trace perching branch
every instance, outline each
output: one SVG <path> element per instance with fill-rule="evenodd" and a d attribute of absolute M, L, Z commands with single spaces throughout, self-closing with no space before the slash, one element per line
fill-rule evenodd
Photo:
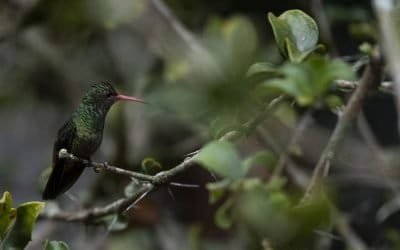
<path fill-rule="evenodd" d="M 131 196 L 127 198 L 119 199 L 103 207 L 96 207 L 89 209 L 85 209 L 74 212 L 70 212 L 58 211 L 54 213 L 50 213 L 42 214 L 40 217 L 54 220 L 58 220 L 70 222 L 78 222 L 80 221 L 85 222 L 89 222 L 93 219 L 116 213 L 119 214 L 123 212 L 144 195 L 146 195 L 155 189 L 154 185 L 150 183 L 143 183 L 141 187 Z"/>
<path fill-rule="evenodd" d="M 340 144 L 343 140 L 346 133 L 361 111 L 363 102 L 369 90 L 373 86 L 378 86 L 381 80 L 382 70 L 382 65 L 380 60 L 377 55 L 376 57 L 372 58 L 369 64 L 365 70 L 357 88 L 350 98 L 341 116 L 340 116 L 336 126 L 325 148 L 322 153 L 313 173 L 312 177 L 303 197 L 302 202 L 307 200 L 320 178 L 328 176 L 331 162 L 334 158 L 336 154 Z"/>
<path fill-rule="evenodd" d="M 194 185 L 181 184 L 172 182 L 173 178 L 180 173 L 185 171 L 195 165 L 195 157 L 197 152 L 191 156 L 186 158 L 178 165 L 168 170 L 160 172 L 153 176 L 140 173 L 124 169 L 104 163 L 93 162 L 77 157 L 72 154 L 68 153 L 66 149 L 61 149 L 59 152 L 59 158 L 65 158 L 72 161 L 79 161 L 88 167 L 92 167 L 97 171 L 107 171 L 116 174 L 123 175 L 127 177 L 132 178 L 138 181 L 140 188 L 129 197 L 117 200 L 105 206 L 69 212 L 61 211 L 50 213 L 45 213 L 40 216 L 43 218 L 72 222 L 89 222 L 97 218 L 116 213 L 120 214 L 129 209 L 148 194 L 154 191 L 159 187 L 167 184 L 171 185 L 189 187 L 194 187 Z M 220 138 L 220 140 L 235 140 L 247 134 L 246 132 L 256 127 L 264 121 L 271 110 L 275 108 L 279 102 L 284 98 L 279 96 L 278 98 L 269 103 L 265 109 L 260 111 L 256 117 L 243 126 L 243 129 L 239 130 L 230 131 Z"/>

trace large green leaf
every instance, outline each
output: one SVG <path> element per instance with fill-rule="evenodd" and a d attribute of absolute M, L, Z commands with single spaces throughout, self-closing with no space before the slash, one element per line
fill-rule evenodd
<path fill-rule="evenodd" d="M 317 46 L 319 34 L 318 27 L 313 19 L 301 10 L 289 10 L 277 17 L 271 13 L 268 14 L 268 18 L 273 30 L 273 31 L 277 45 L 282 54 L 287 57 L 293 62 L 301 62 L 309 53 L 321 47 Z"/>
<path fill-rule="evenodd" d="M 0 200 L 0 241 L 2 240 L 5 234 L 11 223 L 14 219 L 16 215 L 16 211 L 12 206 L 12 198 L 10 193 L 9 192 L 5 192 Z"/>
<path fill-rule="evenodd" d="M 0 250 L 19 249 L 24 249 L 25 247 L 31 239 L 31 235 L 33 227 L 40 212 L 44 206 L 44 202 L 28 202 L 20 205 L 16 210 L 16 219 L 14 223 L 10 229 L 7 233 L 4 239 L 0 245 Z"/>
<path fill-rule="evenodd" d="M 43 250 L 69 250 L 69 248 L 67 244 L 61 241 L 50 241 L 46 240 L 44 244 Z"/>
<path fill-rule="evenodd" d="M 215 172 L 220 175 L 232 179 L 237 179 L 243 177 L 244 172 L 241 166 L 241 160 L 233 145 L 231 143 L 222 141 L 213 141 L 202 148 L 200 152 L 195 156 L 195 160 L 201 164 L 208 169 Z"/>

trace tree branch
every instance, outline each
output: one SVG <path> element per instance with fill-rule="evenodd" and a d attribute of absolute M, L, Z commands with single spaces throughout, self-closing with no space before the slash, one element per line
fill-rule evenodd
<path fill-rule="evenodd" d="M 68 159 L 68 160 L 81 162 L 88 167 L 92 167 L 97 171 L 101 170 L 124 176 L 138 180 L 140 188 L 130 196 L 126 198 L 119 199 L 105 206 L 69 212 L 62 211 L 50 212 L 41 214 L 41 218 L 71 222 L 89 222 L 97 218 L 116 213 L 120 214 L 127 210 L 148 194 L 154 191 L 160 186 L 169 184 L 176 185 L 176 183 L 172 183 L 172 179 L 177 175 L 185 171 L 195 165 L 195 157 L 198 152 L 189 157 L 187 157 L 178 165 L 168 170 L 160 172 L 153 176 L 140 173 L 124 169 L 104 163 L 93 162 L 77 157 L 72 154 L 68 153 L 66 149 L 61 149 L 59 152 L 59 157 Z M 258 115 L 254 119 L 243 125 L 243 129 L 239 130 L 230 131 L 220 138 L 220 140 L 235 140 L 247 134 L 250 129 L 255 128 L 260 124 L 268 117 L 268 113 L 276 107 L 284 97 L 280 96 L 269 103 L 266 108 L 260 111 Z M 188 185 L 184 185 L 177 184 L 181 186 L 190 186 Z"/>
<path fill-rule="evenodd" d="M 362 108 L 363 101 L 365 98 L 369 90 L 373 86 L 378 86 L 381 80 L 382 66 L 379 58 L 376 56 L 371 59 L 369 64 L 365 70 L 357 88 L 350 98 L 350 99 L 345 108 L 342 115 L 340 116 L 337 124 L 325 148 L 322 153 L 313 173 L 311 180 L 306 190 L 301 202 L 303 202 L 307 200 L 317 183 L 321 177 L 326 177 L 329 172 L 331 162 L 334 158 L 340 144 L 343 140 L 348 129 L 357 117 Z"/>

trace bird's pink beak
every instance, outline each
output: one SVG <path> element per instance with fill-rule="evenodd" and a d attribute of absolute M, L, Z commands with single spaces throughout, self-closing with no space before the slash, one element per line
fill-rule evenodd
<path fill-rule="evenodd" d="M 144 100 L 134 97 L 124 95 L 120 94 L 119 93 L 116 97 L 117 102 L 118 101 L 120 100 L 131 101 L 138 102 L 146 104 L 146 102 Z"/>

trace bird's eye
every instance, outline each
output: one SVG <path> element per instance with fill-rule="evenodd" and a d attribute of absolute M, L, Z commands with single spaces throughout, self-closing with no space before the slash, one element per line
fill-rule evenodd
<path fill-rule="evenodd" d="M 110 97 L 113 96 L 113 93 L 109 93 L 106 95 L 108 99 Z"/>

